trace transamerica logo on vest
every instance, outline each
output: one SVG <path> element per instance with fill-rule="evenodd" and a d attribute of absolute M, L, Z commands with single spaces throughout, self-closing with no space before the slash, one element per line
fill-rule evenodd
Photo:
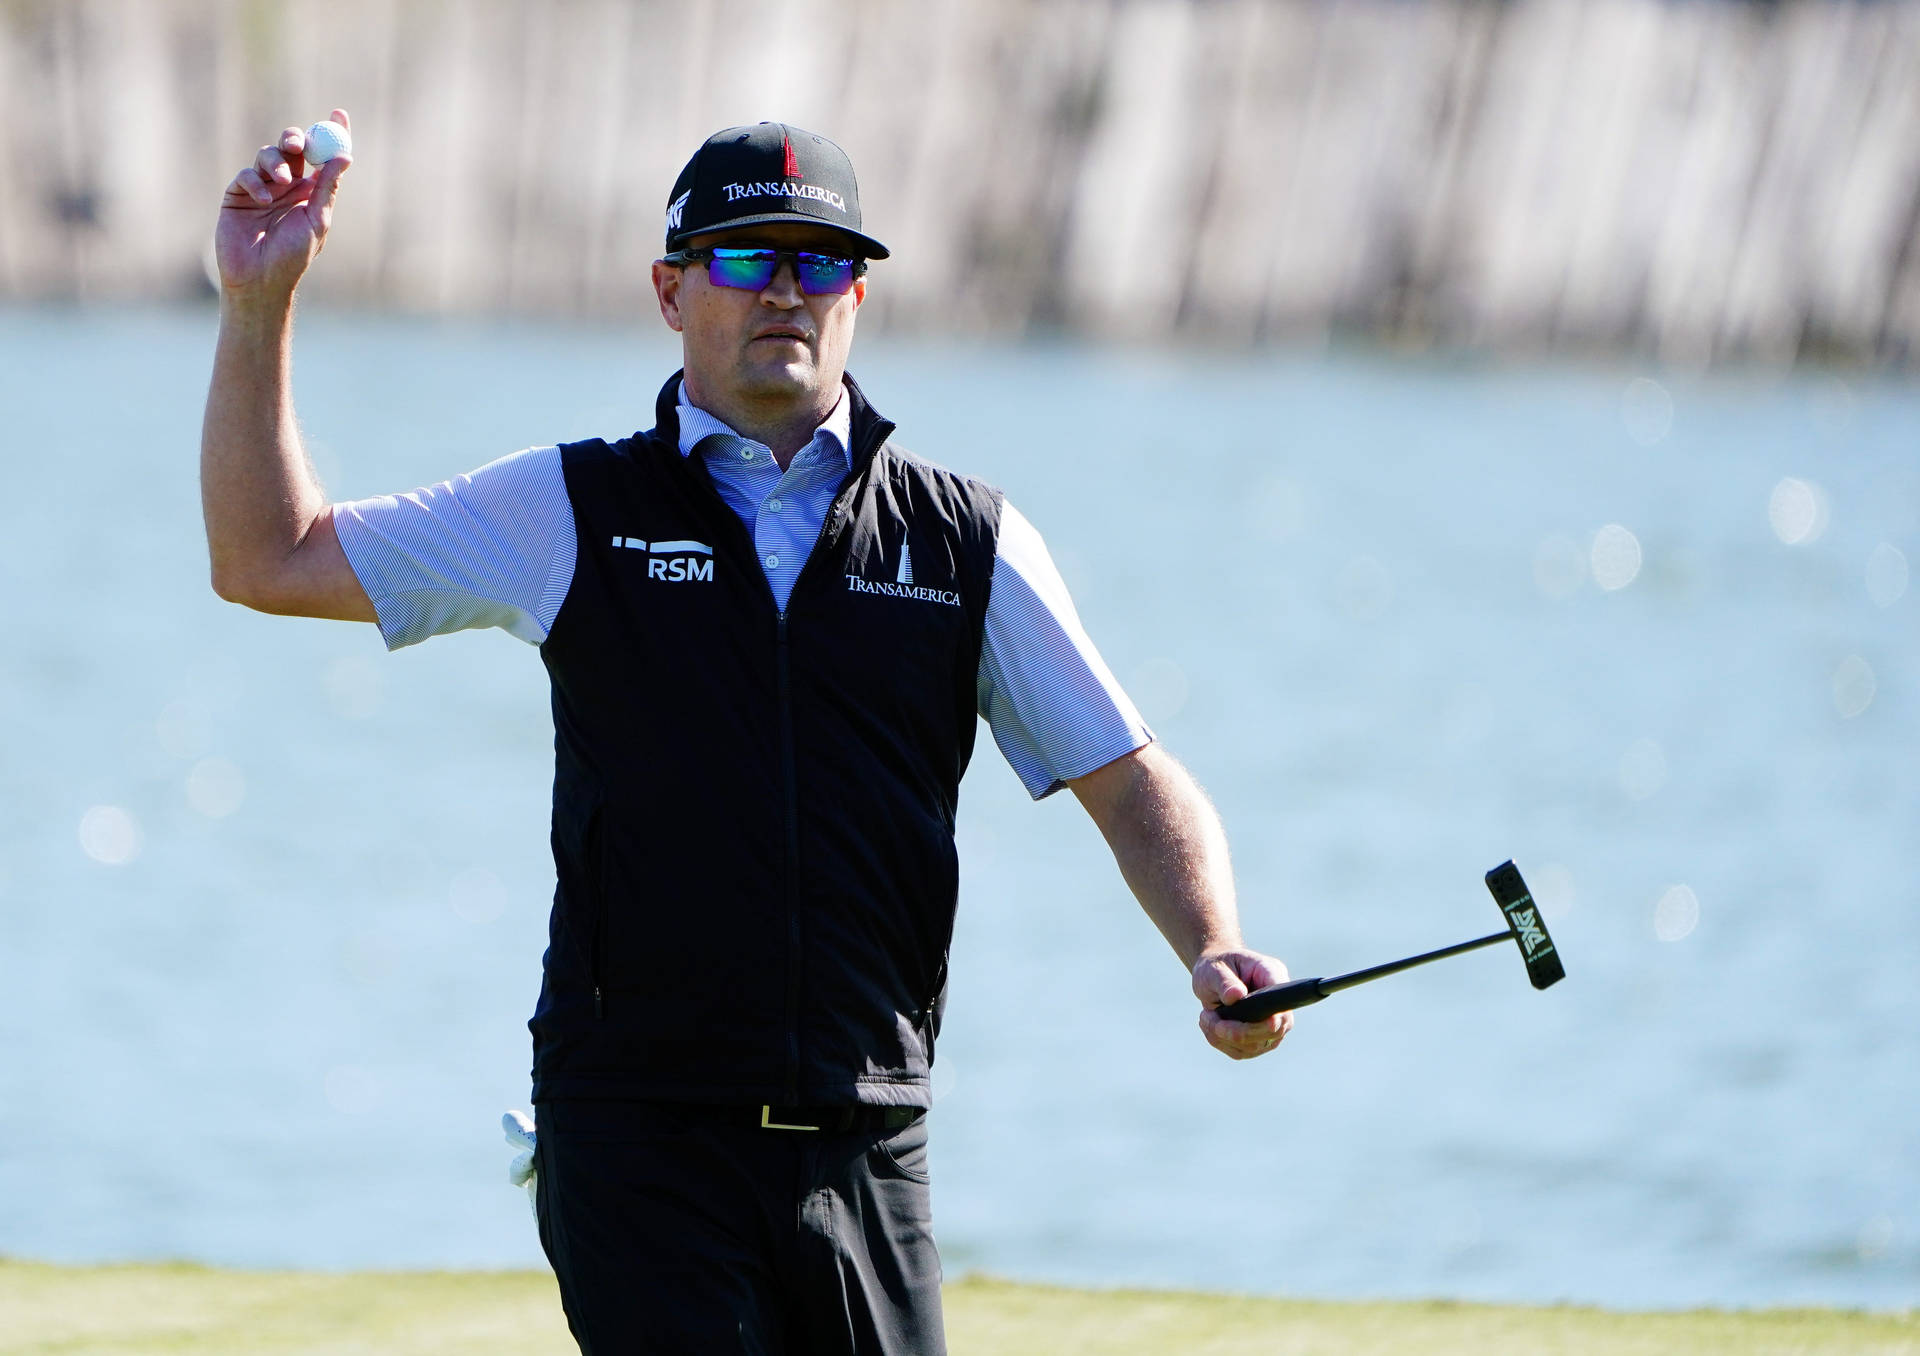
<path fill-rule="evenodd" d="M 957 607 L 963 604 L 958 592 L 917 586 L 913 582 L 910 543 L 903 539 L 900 559 L 891 581 L 873 581 L 852 574 L 846 575 L 850 591 L 936 603 Z"/>
<path fill-rule="evenodd" d="M 711 582 L 713 578 L 713 551 L 711 545 L 689 540 L 655 541 L 650 544 L 645 540 L 631 537 L 613 536 L 613 547 L 648 552 L 646 578 L 673 582 Z"/>
<path fill-rule="evenodd" d="M 729 203 L 752 197 L 766 196 L 798 198 L 822 202 L 844 213 L 847 209 L 843 197 L 834 191 L 820 186 L 801 183 L 766 182 L 744 183 L 734 182 L 722 186 L 722 191 Z"/>

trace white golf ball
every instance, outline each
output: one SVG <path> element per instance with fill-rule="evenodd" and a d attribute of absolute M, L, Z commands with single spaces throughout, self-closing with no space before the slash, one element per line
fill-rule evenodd
<path fill-rule="evenodd" d="M 305 144 L 305 158 L 309 163 L 317 165 L 323 164 L 343 154 L 349 154 L 352 148 L 350 136 L 346 128 L 335 122 L 328 120 L 316 123 L 307 130 Z"/>

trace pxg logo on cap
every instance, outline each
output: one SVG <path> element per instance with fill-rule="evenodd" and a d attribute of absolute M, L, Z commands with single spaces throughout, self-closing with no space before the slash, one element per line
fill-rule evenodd
<path fill-rule="evenodd" d="M 829 227 L 847 236 L 852 250 L 865 258 L 884 259 L 890 254 L 883 244 L 862 232 L 857 185 L 850 160 L 842 149 L 824 137 L 777 122 L 725 129 L 709 138 L 686 164 L 672 188 L 666 215 L 666 248 L 670 251 L 683 247 L 695 235 L 741 227 L 785 222 Z"/>

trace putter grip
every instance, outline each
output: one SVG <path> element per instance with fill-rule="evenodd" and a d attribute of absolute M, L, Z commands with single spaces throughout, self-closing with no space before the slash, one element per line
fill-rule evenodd
<path fill-rule="evenodd" d="M 1319 978 L 1303 978 L 1256 990 L 1238 1002 L 1222 1005 L 1217 1011 L 1220 1016 L 1233 1020 L 1247 1022 L 1259 1021 L 1275 1013 L 1292 1010 L 1318 1002 L 1327 996 Z"/>

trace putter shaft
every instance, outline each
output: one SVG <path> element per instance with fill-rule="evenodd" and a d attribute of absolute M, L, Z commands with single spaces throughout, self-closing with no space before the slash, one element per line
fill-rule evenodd
<path fill-rule="evenodd" d="M 1292 1010 L 1317 1002 L 1333 993 L 1424 964 L 1513 939 L 1514 933 L 1509 929 L 1472 940 L 1437 949 L 1426 953 L 1333 977 L 1298 979 L 1256 990 L 1243 999 L 1217 1009 L 1220 1016 L 1238 1021 L 1258 1021 L 1278 1012 Z"/>

